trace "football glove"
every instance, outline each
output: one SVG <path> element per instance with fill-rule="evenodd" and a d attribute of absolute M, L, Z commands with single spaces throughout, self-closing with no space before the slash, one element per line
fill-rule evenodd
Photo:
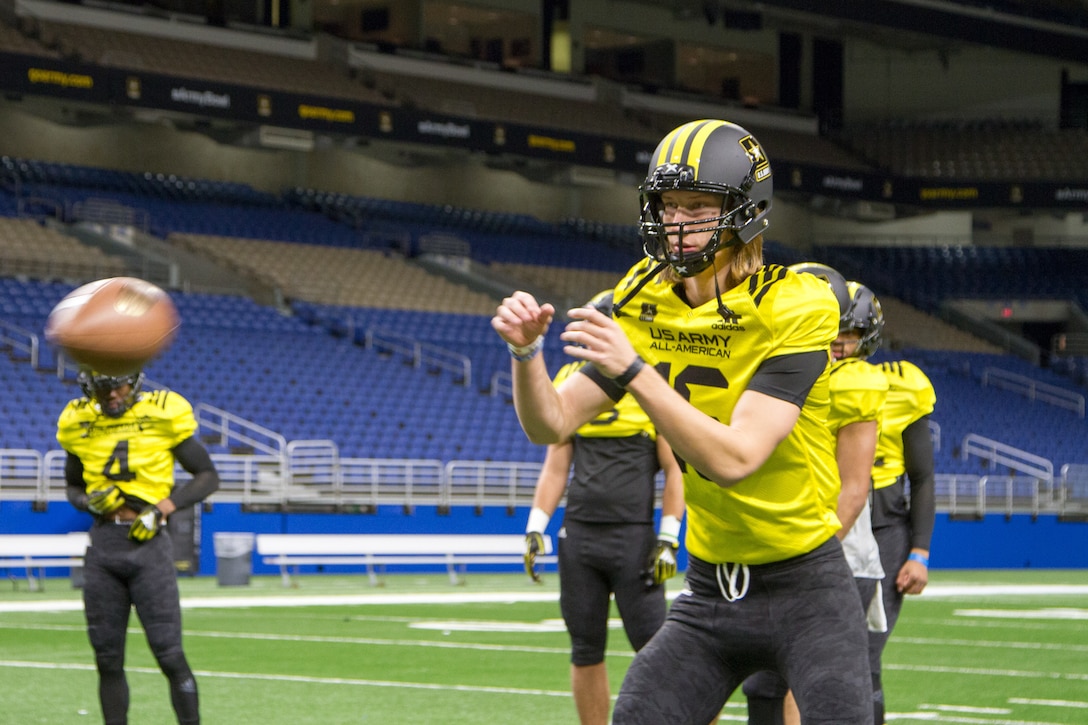
<path fill-rule="evenodd" d="M 136 541 L 148 541 L 156 535 L 162 527 L 163 521 L 163 513 L 154 505 L 149 505 L 142 510 L 131 525 L 129 532 L 129 538 Z"/>
<path fill-rule="evenodd" d="M 108 488 L 96 491 L 88 495 L 86 502 L 88 510 L 93 514 L 101 516 L 109 515 L 120 509 L 125 504 L 125 499 L 120 489 L 115 486 L 110 486 Z"/>
<path fill-rule="evenodd" d="M 649 585 L 660 585 L 677 574 L 677 562 L 678 542 L 669 538 L 658 538 L 651 558 L 649 570 Z"/>
<path fill-rule="evenodd" d="M 545 552 L 545 545 L 542 532 L 527 532 L 525 539 L 525 549 L 524 558 L 525 570 L 534 582 L 541 583 L 541 576 L 535 571 L 535 566 L 537 555 Z"/>

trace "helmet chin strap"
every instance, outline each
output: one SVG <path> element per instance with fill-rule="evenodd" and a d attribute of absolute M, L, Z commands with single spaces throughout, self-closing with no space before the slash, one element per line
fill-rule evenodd
<path fill-rule="evenodd" d="M 724 322 L 729 323 L 735 320 L 736 315 L 731 309 L 726 306 L 722 298 L 719 281 L 717 264 L 716 263 L 716 252 L 712 261 L 714 275 L 714 281 L 715 295 L 717 303 L 717 312 L 722 318 Z"/>

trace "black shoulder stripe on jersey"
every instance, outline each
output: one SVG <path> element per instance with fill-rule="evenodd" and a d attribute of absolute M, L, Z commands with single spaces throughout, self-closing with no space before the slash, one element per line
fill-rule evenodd
<path fill-rule="evenodd" d="M 151 392 L 150 397 L 153 404 L 163 409 L 166 407 L 166 401 L 170 391 L 166 390 L 156 390 Z"/>
<path fill-rule="evenodd" d="M 904 377 L 901 361 L 887 361 L 882 364 L 882 366 L 887 373 L 893 374 L 901 378 Z"/>
<path fill-rule="evenodd" d="M 660 262 L 647 271 L 641 279 L 626 293 L 622 299 L 613 304 L 612 313 L 614 318 L 620 318 L 622 308 L 650 282 L 655 277 L 667 266 L 667 262 Z M 634 277 L 629 278 L 633 281 Z M 645 267 L 640 268 L 645 269 Z"/>
<path fill-rule="evenodd" d="M 757 307 L 758 307 L 764 297 L 773 285 L 781 281 L 787 272 L 786 268 L 776 264 L 770 264 L 763 267 L 749 278 L 749 291 Z"/>

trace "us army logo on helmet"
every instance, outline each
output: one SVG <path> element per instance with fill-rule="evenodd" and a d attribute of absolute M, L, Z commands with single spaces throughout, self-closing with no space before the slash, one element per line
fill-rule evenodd
<path fill-rule="evenodd" d="M 752 176 L 755 182 L 763 181 L 770 175 L 771 171 L 769 162 L 760 145 L 753 136 L 749 135 L 740 139 L 739 143 L 744 149 L 746 154 L 751 160 L 753 164 Z"/>

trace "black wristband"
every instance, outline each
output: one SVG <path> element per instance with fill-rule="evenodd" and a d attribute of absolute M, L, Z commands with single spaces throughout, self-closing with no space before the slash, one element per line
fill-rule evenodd
<path fill-rule="evenodd" d="M 640 356 L 636 355 L 635 359 L 623 373 L 613 379 L 616 385 L 622 388 L 626 388 L 642 369 L 645 365 L 645 361 Z"/>

